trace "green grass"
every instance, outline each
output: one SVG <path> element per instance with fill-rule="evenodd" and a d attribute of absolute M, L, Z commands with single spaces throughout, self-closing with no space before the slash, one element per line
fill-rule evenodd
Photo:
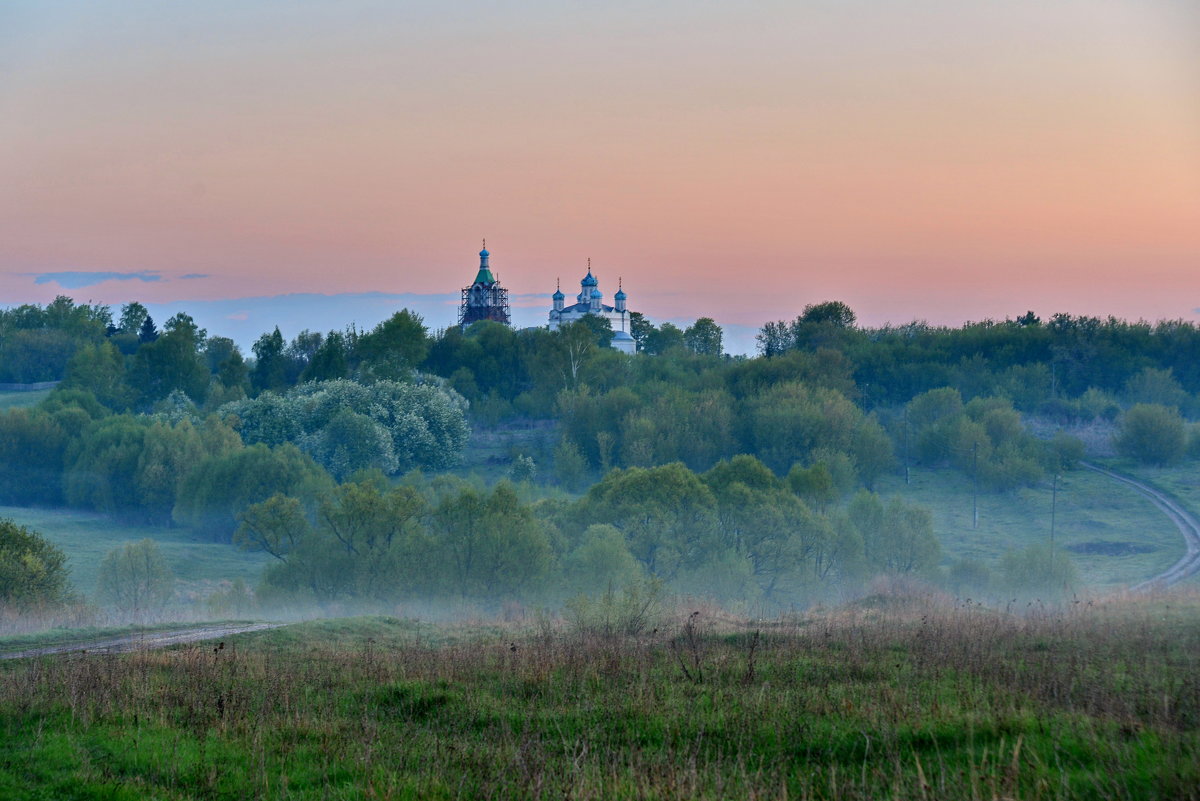
<path fill-rule="evenodd" d="M 1092 471 L 1077 469 L 1060 476 L 1055 519 L 1055 544 L 1061 547 L 1096 542 L 1127 543 L 1152 549 L 1145 553 L 1116 556 L 1071 553 L 1071 559 L 1079 569 L 1084 585 L 1101 590 L 1136 583 L 1166 569 L 1185 553 L 1182 537 L 1172 522 L 1138 492 Z M 890 476 L 880 481 L 878 489 L 883 495 L 897 495 L 928 508 L 933 512 L 935 532 L 948 560 L 972 558 L 994 568 L 1006 551 L 1049 542 L 1052 493 L 1050 482 L 1011 493 L 979 493 L 979 527 L 972 529 L 972 491 L 970 478 L 954 470 L 911 470 L 911 484 L 906 486 L 902 478 Z M 1200 492 L 1191 507 L 1200 510 Z"/>
<path fill-rule="evenodd" d="M 33 391 L 0 391 L 0 411 L 15 408 L 33 407 L 47 397 L 52 389 Z"/>
<path fill-rule="evenodd" d="M 1193 516 L 1200 518 L 1200 463 L 1190 461 L 1181 466 L 1176 466 L 1159 468 L 1135 464 L 1128 461 L 1121 460 L 1111 462 L 1109 466 L 1134 478 L 1150 483 L 1169 494 L 1176 501 L 1192 512 Z M 1196 575 L 1181 583 L 1188 586 L 1200 587 L 1200 575 Z"/>
<path fill-rule="evenodd" d="M 78 511 L 0 506 L 0 518 L 9 518 L 40 533 L 66 553 L 73 586 L 79 592 L 91 598 L 95 590 L 99 564 L 106 552 L 126 542 L 149 538 L 156 541 L 178 580 L 178 589 L 184 601 L 202 598 L 221 582 L 241 578 L 253 586 L 269 558 L 265 554 L 244 552 L 229 544 L 215 543 L 196 538 L 188 529 L 124 525 L 100 514 Z"/>
<path fill-rule="evenodd" d="M 1195 671 L 1200 605 L 1194 596 L 1121 605 L 1077 605 L 1066 611 L 1020 618 L 972 607 L 897 606 L 890 611 L 860 610 L 765 624 L 758 629 L 700 618 L 691 633 L 665 621 L 659 634 L 637 639 L 588 639 L 566 632 L 523 633 L 497 626 L 441 628 L 383 617 L 325 621 L 229 638 L 225 650 L 197 647 L 97 658 L 45 658 L 0 664 L 0 796 L 7 798 L 334 798 L 921 798 L 1132 799 L 1200 798 L 1200 678 Z"/>

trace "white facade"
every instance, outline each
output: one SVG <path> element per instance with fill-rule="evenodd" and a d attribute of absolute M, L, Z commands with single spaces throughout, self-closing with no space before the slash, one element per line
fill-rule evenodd
<path fill-rule="evenodd" d="M 565 296 L 559 287 L 553 295 L 553 307 L 550 311 L 548 327 L 551 331 L 557 330 L 560 326 L 578 321 L 590 314 L 606 319 L 610 322 L 614 335 L 610 347 L 630 354 L 634 353 L 636 344 L 631 335 L 630 326 L 630 315 L 626 303 L 628 298 L 621 287 L 614 296 L 614 306 L 603 304 L 603 295 L 598 288 L 598 280 L 591 274 L 590 261 L 587 275 L 581 280 L 581 292 L 577 295 L 576 303 L 570 306 L 565 306 Z"/>

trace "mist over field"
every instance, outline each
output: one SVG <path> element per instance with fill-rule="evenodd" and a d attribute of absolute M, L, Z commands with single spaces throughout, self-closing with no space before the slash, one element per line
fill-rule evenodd
<path fill-rule="evenodd" d="M 1200 7 L 1194 1 L 813 3 L 255 3 L 34 2 L 0 2 L 0 718 L 0 799 L 1046 799 L 1200 799 L 1200 72 Z"/>

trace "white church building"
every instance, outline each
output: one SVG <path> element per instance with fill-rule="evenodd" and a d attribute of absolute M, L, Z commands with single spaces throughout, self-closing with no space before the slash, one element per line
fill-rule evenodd
<path fill-rule="evenodd" d="M 589 258 L 587 275 L 581 280 L 581 291 L 576 298 L 576 303 L 565 307 L 565 296 L 560 286 L 553 295 L 553 307 L 549 313 L 549 331 L 557 330 L 560 326 L 578 321 L 590 314 L 606 319 L 610 322 L 614 335 L 610 347 L 631 355 L 635 352 L 636 344 L 630 333 L 630 313 L 627 309 L 627 296 L 620 284 L 617 292 L 613 297 L 614 305 L 604 305 L 603 294 L 599 289 L 597 279 L 593 276 Z"/>

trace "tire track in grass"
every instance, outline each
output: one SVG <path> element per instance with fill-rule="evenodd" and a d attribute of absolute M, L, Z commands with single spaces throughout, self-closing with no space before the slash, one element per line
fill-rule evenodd
<path fill-rule="evenodd" d="M 1200 521 L 1189 512 L 1164 493 L 1149 485 L 1113 471 L 1085 462 L 1079 462 L 1081 466 L 1128 486 L 1147 498 L 1175 524 L 1183 536 L 1186 554 L 1165 571 L 1131 587 L 1130 591 L 1143 592 L 1158 588 L 1168 587 L 1200 572 Z"/>
<path fill-rule="evenodd" d="M 237 634 L 276 628 L 284 625 L 280 623 L 255 623 L 238 625 L 210 625 L 139 633 L 99 639 L 81 640 L 4 653 L 0 653 L 0 659 L 18 659 L 85 651 L 89 654 L 111 654 L 164 648 L 176 645 L 219 639 Z"/>

